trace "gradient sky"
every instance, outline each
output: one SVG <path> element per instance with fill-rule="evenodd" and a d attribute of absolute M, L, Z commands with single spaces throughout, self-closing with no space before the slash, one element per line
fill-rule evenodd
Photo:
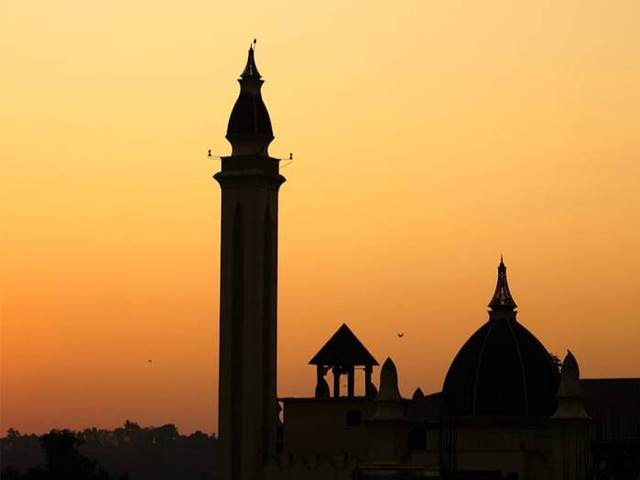
<path fill-rule="evenodd" d="M 307 362 L 342 323 L 346 322 L 380 362 L 390 355 L 398 367 L 402 394 L 409 397 L 418 385 L 427 393 L 440 390 L 449 363 L 465 340 L 484 323 L 502 252 L 521 321 L 556 355 L 572 349 L 585 377 L 640 377 L 640 3 L 636 0 L 507 1 L 295 2 L 135 1 L 4 1 L 0 17 L 0 116 L 1 206 L 0 293 L 2 324 L 1 428 L 40 433 L 52 428 L 114 427 L 129 419 L 148 426 L 174 422 L 181 431 L 216 431 L 220 191 L 211 177 L 220 166 L 205 153 L 229 154 L 224 134 L 250 41 L 257 36 L 257 64 L 266 81 L 263 92 L 276 135 L 270 153 L 284 158 L 292 150 L 295 160 L 281 171 L 287 178 L 280 195 L 279 336 L 279 395 L 311 396 L 316 372 Z"/>

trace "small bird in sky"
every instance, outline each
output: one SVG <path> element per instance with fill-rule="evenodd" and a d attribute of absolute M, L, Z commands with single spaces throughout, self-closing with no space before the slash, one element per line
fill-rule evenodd
<path fill-rule="evenodd" d="M 289 160 L 293 160 L 293 154 L 291 153 L 289 153 Z"/>
<path fill-rule="evenodd" d="M 152 359 L 149 359 L 148 362 L 150 364 L 152 364 Z"/>
<path fill-rule="evenodd" d="M 401 333 L 397 333 L 398 337 L 401 338 L 404 336 L 404 332 L 399 332 Z"/>
<path fill-rule="evenodd" d="M 213 150 L 209 149 L 207 155 L 209 157 L 213 156 L 212 155 L 212 151 Z"/>

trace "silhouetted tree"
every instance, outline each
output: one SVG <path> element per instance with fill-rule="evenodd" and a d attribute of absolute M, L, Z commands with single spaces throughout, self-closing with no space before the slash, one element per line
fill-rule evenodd
<path fill-rule="evenodd" d="M 36 435 L 21 435 L 15 430 L 2 439 L 2 480 L 47 480 L 60 478 L 79 479 L 101 480 L 111 477 L 120 479 L 127 478 L 134 480 L 172 480 L 176 478 L 183 480 L 217 479 L 218 451 L 216 438 L 198 431 L 188 436 L 180 435 L 176 427 L 171 424 L 155 427 L 141 427 L 135 422 L 129 420 L 113 431 L 88 427 L 81 432 L 53 431 L 39 439 Z M 65 473 L 65 468 L 74 470 Z"/>
<path fill-rule="evenodd" d="M 25 472 L 34 467 L 40 464 L 44 461 L 44 456 L 38 435 L 22 435 L 17 430 L 10 428 L 5 438 L 0 439 L 0 458 L 2 465 L 2 473 L 0 477 L 3 480 L 6 478 L 20 478 L 19 472 Z"/>
<path fill-rule="evenodd" d="M 97 463 L 87 458 L 78 451 L 77 447 L 81 442 L 74 434 L 67 430 L 58 431 L 54 430 L 42 436 L 40 442 L 45 455 L 44 465 L 30 468 L 25 474 L 19 475 L 10 465 L 2 469 L 2 479 L 39 480 L 65 480 L 69 479 L 86 480 L 112 480 L 106 470 L 98 467 Z M 15 439 L 19 437 L 12 431 L 11 438 Z"/>
<path fill-rule="evenodd" d="M 82 443 L 74 434 L 67 430 L 59 431 L 54 431 L 42 436 L 41 440 L 45 455 L 45 470 L 46 478 L 52 480 L 64 480 L 68 479 L 89 480 L 108 480 L 111 478 L 103 468 L 99 468 L 96 462 L 90 460 L 78 451 L 77 446 Z"/>

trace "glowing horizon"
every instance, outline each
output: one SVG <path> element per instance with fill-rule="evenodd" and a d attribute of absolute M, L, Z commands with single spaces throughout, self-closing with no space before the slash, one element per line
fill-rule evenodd
<path fill-rule="evenodd" d="M 276 132 L 270 155 L 295 160 L 281 171 L 287 179 L 279 194 L 278 396 L 312 396 L 316 371 L 307 362 L 343 322 L 347 324 L 380 363 L 390 355 L 397 366 L 402 394 L 439 391 L 452 358 L 469 336 L 487 320 L 486 307 L 494 288 L 500 256 L 503 252 L 519 321 L 560 358 L 571 348 L 585 377 L 640 377 L 640 166 L 640 29 L 640 6 L 635 1 L 529 2 L 406 2 L 398 6 L 324 4 L 321 8 L 277 2 L 228 5 L 192 0 L 174 6 L 118 1 L 97 5 L 70 0 L 57 4 L 8 4 L 0 35 L 6 66 L 0 86 L 3 167 L 0 308 L 2 318 L 0 428 L 40 433 L 53 428 L 114 427 L 129 419 L 146 426 L 173 423 L 182 431 L 216 431 L 220 192 L 212 177 L 220 165 L 205 155 L 230 153 L 224 134 L 250 41 L 257 36 L 256 63 L 266 81 L 262 94 Z"/>

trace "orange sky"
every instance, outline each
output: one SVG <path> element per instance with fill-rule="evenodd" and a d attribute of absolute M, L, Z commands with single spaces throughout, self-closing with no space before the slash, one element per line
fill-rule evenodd
<path fill-rule="evenodd" d="M 281 172 L 289 179 L 281 189 L 279 291 L 279 395 L 312 395 L 316 372 L 306 362 L 345 321 L 381 363 L 390 354 L 398 366 L 402 393 L 408 397 L 418 385 L 427 393 L 439 390 L 450 361 L 465 340 L 484 322 L 502 251 L 521 321 L 556 355 L 571 347 L 586 377 L 640 376 L 640 28 L 640 4 L 635 0 L 514 1 L 403 1 L 396 5 L 368 2 L 225 2 L 186 0 L 179 2 L 42 0 L 6 3 L 0 18 L 0 106 L 1 211 L 0 294 L 2 321 L 1 428 L 41 433 L 51 428 L 115 427 L 128 418 L 144 425 L 174 423 L 183 431 L 216 431 L 220 191 L 211 177 L 220 164 L 204 157 L 208 148 L 221 155 L 231 152 L 224 135 L 250 39 L 258 37 L 257 64 L 266 80 L 263 93 L 277 135 L 270 152 L 279 157 L 294 151 L 295 161 Z"/>

